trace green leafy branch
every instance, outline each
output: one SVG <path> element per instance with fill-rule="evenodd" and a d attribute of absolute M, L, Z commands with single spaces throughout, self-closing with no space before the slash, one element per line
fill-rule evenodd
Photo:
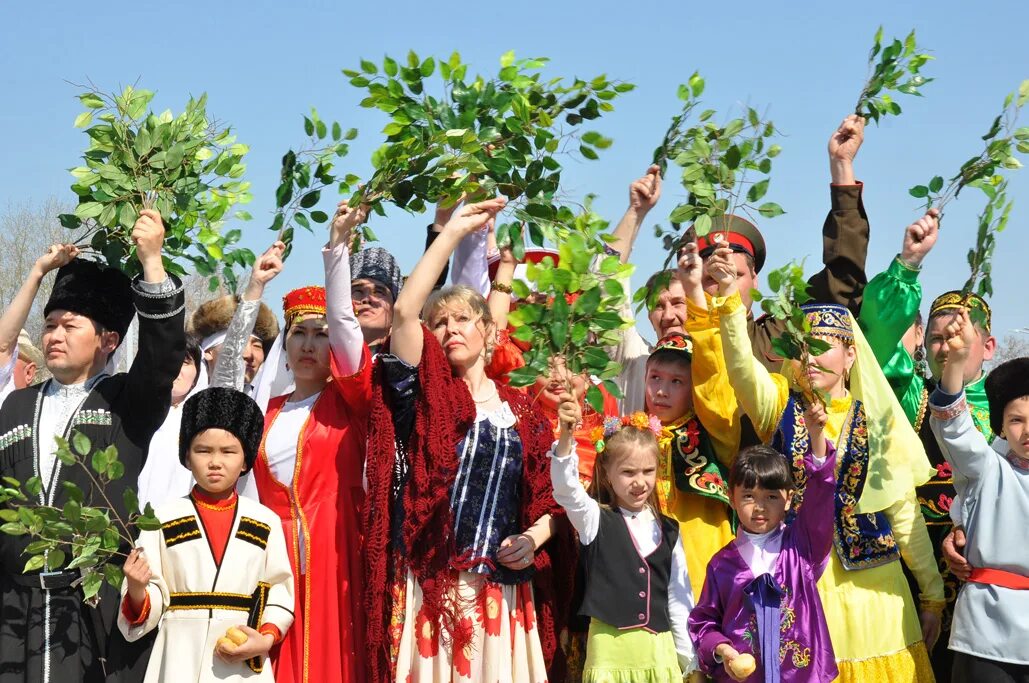
<path fill-rule="evenodd" d="M 991 265 L 996 235 L 1005 229 L 1013 204 L 1007 194 L 1007 181 L 1001 171 L 1019 169 L 1023 165 L 1016 155 L 1029 153 L 1029 127 L 1016 128 L 1021 109 L 1029 99 L 1029 79 L 1021 83 L 1017 92 L 1009 93 L 1005 98 L 1003 110 L 993 121 L 989 129 L 982 139 L 986 144 L 982 152 L 964 163 L 957 174 L 945 183 L 943 176 L 936 176 L 924 185 L 917 185 L 909 189 L 909 195 L 926 200 L 925 209 L 936 207 L 940 211 L 966 187 L 979 188 L 986 196 L 986 205 L 977 220 L 977 233 L 974 247 L 968 251 L 967 259 L 971 272 L 963 291 L 987 295 L 992 294 Z"/>
<path fill-rule="evenodd" d="M 570 83 L 559 77 L 544 80 L 541 70 L 550 62 L 546 57 L 516 60 L 513 51 L 500 57 L 500 70 L 494 77 L 468 76 L 468 66 L 455 51 L 448 60 L 420 57 L 411 50 L 404 64 L 386 55 L 381 65 L 361 59 L 360 70 L 342 70 L 352 86 L 368 90 L 360 106 L 378 109 L 391 117 L 383 132 L 387 141 L 372 154 L 373 174 L 351 200 L 351 204 L 363 203 L 385 216 L 384 202 L 417 214 L 433 203 L 454 204 L 463 197 L 476 197 L 501 193 L 509 199 L 519 221 L 507 225 L 506 231 L 518 251 L 523 220 L 532 240 L 539 245 L 542 232 L 532 223 L 557 216 L 551 201 L 560 184 L 561 157 L 574 147 L 584 159 L 598 159 L 598 151 L 611 146 L 611 140 L 594 131 L 580 131 L 580 125 L 614 109 L 611 100 L 635 87 L 629 83 L 611 81 L 604 75 L 589 80 L 575 79 Z"/>
<path fill-rule="evenodd" d="M 702 111 L 694 124 L 690 125 L 690 116 L 698 104 L 706 83 L 695 72 L 686 85 L 679 85 L 678 96 L 684 103 L 682 112 L 674 118 L 662 145 L 655 153 L 655 164 L 669 158 L 682 169 L 681 182 L 688 198 L 672 210 L 669 219 L 673 229 L 666 233 L 658 232 L 668 252 L 666 266 L 675 259 L 681 239 L 681 224 L 692 222 L 698 236 L 706 236 L 723 216 L 740 212 L 751 215 L 754 211 L 767 219 L 784 214 L 783 209 L 773 201 L 757 205 L 765 196 L 769 187 L 772 161 L 781 151 L 780 145 L 765 142 L 777 133 L 774 124 L 762 117 L 756 109 L 747 106 L 741 117 L 731 119 L 721 126 L 713 122 L 716 112 L 711 109 Z"/>
<path fill-rule="evenodd" d="M 218 272 L 230 290 L 238 288 L 233 266 L 251 266 L 255 257 L 249 250 L 235 247 L 243 235 L 239 229 L 221 231 L 233 205 L 251 202 L 250 183 L 243 180 L 247 146 L 237 142 L 230 129 L 221 127 L 208 118 L 206 94 L 189 100 L 183 113 L 176 117 L 169 109 L 158 115 L 148 110 L 154 92 L 128 86 L 119 94 L 108 94 L 91 85 L 78 98 L 87 109 L 76 118 L 75 127 L 84 129 L 90 142 L 83 156 L 83 165 L 70 170 L 76 181 L 71 187 L 80 200 L 73 213 L 59 216 L 63 227 L 79 231 L 76 240 L 131 276 L 140 271 L 130 233 L 142 209 L 157 209 L 165 223 L 165 268 L 180 277 L 186 273 L 183 262 L 191 262 L 199 274 L 210 278 L 212 291 L 219 286 Z M 235 218 L 248 221 L 250 214 L 237 210 Z"/>
<path fill-rule="evenodd" d="M 885 90 L 921 97 L 920 88 L 935 79 L 923 77 L 920 73 L 921 68 L 929 61 L 935 59 L 931 55 L 919 53 L 914 30 L 910 32 L 904 40 L 895 39 L 883 49 L 883 28 L 881 25 L 875 34 L 873 46 L 870 51 L 868 59 L 869 73 L 855 107 L 855 114 L 878 123 L 881 116 L 901 114 L 901 108 Z"/>
<path fill-rule="evenodd" d="M 150 505 L 141 513 L 135 488 L 125 488 L 122 503 L 127 516 L 123 518 L 106 493 L 106 486 L 126 475 L 114 445 L 91 453 L 92 445 L 87 436 L 75 431 L 70 442 L 58 437 L 57 459 L 66 467 L 78 466 L 88 475 L 91 485 L 90 504 L 86 505 L 86 495 L 79 486 L 67 480 L 61 483 L 65 503 L 61 508 L 37 503 L 43 486 L 39 477 L 32 477 L 23 484 L 12 477 L 3 477 L 4 486 L 0 491 L 0 521 L 0 532 L 12 536 L 28 536 L 33 539 L 23 551 L 28 556 L 23 573 L 79 569 L 82 573 L 81 583 L 86 601 L 95 604 L 103 581 L 120 591 L 123 575 L 121 567 L 113 562 L 118 557 L 127 557 L 123 549 L 134 545 L 135 539 L 131 529 L 156 530 L 161 526 Z M 92 498 L 100 496 L 101 504 L 93 506 Z"/>
<path fill-rule="evenodd" d="M 760 203 L 768 191 L 773 160 L 781 151 L 780 145 L 767 143 L 777 132 L 775 126 L 752 107 L 745 107 L 742 115 L 722 125 L 714 123 L 716 112 L 712 109 L 702 110 L 694 121 L 693 114 L 700 105 L 706 83 L 697 71 L 679 87 L 677 93 L 683 104 L 682 110 L 674 117 L 653 157 L 653 162 L 665 170 L 669 159 L 681 168 L 680 181 L 687 194 L 687 199 L 673 208 L 669 216 L 670 229 L 655 225 L 655 236 L 661 239 L 666 252 L 665 269 L 675 262 L 680 248 L 687 240 L 706 235 L 721 225 L 726 215 L 743 213 L 753 218 L 754 213 L 772 219 L 785 213 L 780 205 L 773 202 Z M 653 304 L 660 291 L 670 281 L 670 273 L 662 273 L 654 287 L 637 289 L 632 299 L 639 307 Z M 692 222 L 687 234 L 682 225 Z"/>
<path fill-rule="evenodd" d="M 811 324 L 801 306 L 811 300 L 808 290 L 809 286 L 804 275 L 803 263 L 794 261 L 768 273 L 767 280 L 771 295 L 764 295 L 756 289 L 751 290 L 752 301 L 759 302 L 763 311 L 781 323 L 783 332 L 771 340 L 772 350 L 783 359 L 798 361 L 802 367 L 796 378 L 807 402 L 817 401 L 826 406 L 827 398 L 822 392 L 812 389 L 807 381 L 807 370 L 812 367 L 824 370 L 813 359 L 828 351 L 831 346 L 828 342 L 812 334 Z"/>
<path fill-rule="evenodd" d="M 533 290 L 519 279 L 512 283 L 514 294 L 523 302 L 508 315 L 516 340 L 532 344 L 524 356 L 525 366 L 511 372 L 509 377 L 512 387 L 530 386 L 538 377 L 549 375 L 552 359 L 560 358 L 572 374 L 584 374 L 599 377 L 605 389 L 614 396 L 621 397 L 622 393 L 614 380 L 621 371 L 621 365 L 611 360 L 605 348 L 617 344 L 620 331 L 632 323 L 624 319 L 621 312 L 627 298 L 624 284 L 634 268 L 630 265 L 622 264 L 618 256 L 608 254 L 604 248 L 611 237 L 607 234 L 608 223 L 591 211 L 592 197 L 587 197 L 584 210 L 577 212 L 563 206 L 558 208 L 555 220 L 542 222 L 541 228 L 546 238 L 558 246 L 559 263 L 546 256 L 539 264 L 528 264 L 526 277 L 533 286 Z M 603 412 L 603 394 L 591 382 L 585 396 L 587 401 L 598 412 Z M 530 298 L 534 290 L 537 296 Z"/>
<path fill-rule="evenodd" d="M 352 173 L 341 177 L 334 169 L 336 160 L 344 158 L 349 151 L 349 142 L 357 137 L 358 131 L 354 127 L 346 130 L 337 122 L 328 123 L 322 120 L 316 109 L 312 108 L 310 116 L 304 116 L 304 129 L 309 142 L 297 151 L 291 149 L 283 156 L 280 174 L 280 183 L 276 191 L 276 210 L 270 229 L 277 232 L 279 238 L 286 243 L 286 257 L 291 252 L 294 227 L 298 226 L 313 232 L 312 223 L 325 224 L 331 215 L 315 208 L 325 188 L 339 184 L 339 194 L 350 194 L 360 180 Z M 365 226 L 365 238 L 375 239 L 374 234 Z"/>

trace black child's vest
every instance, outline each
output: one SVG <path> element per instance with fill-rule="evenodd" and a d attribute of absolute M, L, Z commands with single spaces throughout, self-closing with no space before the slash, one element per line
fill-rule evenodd
<path fill-rule="evenodd" d="M 586 575 L 586 589 L 579 615 L 597 619 L 618 629 L 643 628 L 656 632 L 669 631 L 668 589 L 673 549 L 679 538 L 679 526 L 676 520 L 660 515 L 662 541 L 650 555 L 641 557 L 621 511 L 602 508 L 598 534 L 595 540 L 584 548 Z"/>

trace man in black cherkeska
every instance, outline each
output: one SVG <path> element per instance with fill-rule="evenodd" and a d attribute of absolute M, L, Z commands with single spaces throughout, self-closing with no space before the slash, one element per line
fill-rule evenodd
<path fill-rule="evenodd" d="M 43 384 L 13 392 L 0 409 L 0 474 L 24 482 L 37 475 L 43 483 L 38 503 L 62 507 L 67 501 L 62 483 L 73 482 L 85 492 L 87 506 L 105 504 L 80 466 L 64 467 L 56 457 L 55 437 L 82 432 L 98 450 L 114 444 L 126 473 L 107 487 L 106 496 L 124 518 L 123 492 L 135 487 L 151 438 L 168 412 L 172 384 L 184 359 L 184 297 L 181 283 L 163 269 L 161 253 L 164 237 L 164 225 L 158 212 L 144 209 L 131 232 L 143 273 L 132 282 L 120 271 L 75 257 L 78 249 L 69 245 L 55 246 L 43 260 L 46 271 L 59 267 L 53 291 L 44 311 L 43 353 L 53 378 Z M 23 575 L 28 537 L 0 535 L 0 683 L 56 683 L 142 680 L 147 660 L 147 644 L 127 644 L 117 628 L 118 591 L 104 585 L 97 608 L 84 604 L 77 569 Z M 128 372 L 110 376 L 104 369 L 137 312 L 139 316 L 138 352 Z"/>

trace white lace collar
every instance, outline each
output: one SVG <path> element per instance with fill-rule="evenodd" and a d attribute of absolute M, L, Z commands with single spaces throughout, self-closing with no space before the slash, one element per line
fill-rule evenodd
<path fill-rule="evenodd" d="M 476 423 L 487 419 L 494 427 L 501 428 L 508 428 L 512 427 L 516 424 L 517 420 L 509 405 L 506 401 L 502 401 L 500 407 L 493 411 L 477 408 Z"/>

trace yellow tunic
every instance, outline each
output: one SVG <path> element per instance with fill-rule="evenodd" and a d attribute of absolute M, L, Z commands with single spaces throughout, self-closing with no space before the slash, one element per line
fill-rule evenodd
<path fill-rule="evenodd" d="M 845 570 L 834 550 L 818 585 L 840 673 L 839 681 L 846 683 L 884 682 L 927 683 L 934 681 L 921 634 L 918 616 L 899 561 L 861 570 Z M 723 299 L 713 299 L 714 310 L 709 313 L 693 309 L 686 325 L 694 340 L 694 373 L 708 366 L 709 375 L 694 379 L 698 414 L 718 413 L 720 417 L 706 419 L 704 424 L 712 433 L 720 425 L 734 431 L 717 436 L 722 443 L 738 442 L 740 411 L 747 413 L 762 439 L 771 438 L 789 398 L 787 381 L 782 376 L 770 373 L 753 358 L 747 333 L 745 311 L 738 295 Z M 905 561 L 917 579 L 924 598 L 943 599 L 943 588 L 926 529 L 912 490 L 909 498 L 883 511 L 890 522 L 895 539 Z M 852 400 L 849 395 L 828 405 L 827 437 L 836 442 Z M 724 340 L 724 368 L 697 361 L 714 355 Z"/>
<path fill-rule="evenodd" d="M 731 528 L 728 507 L 718 500 L 697 494 L 680 492 L 675 485 L 671 449 L 671 430 L 694 418 L 691 413 L 664 427 L 663 434 L 659 439 L 661 450 L 658 470 L 657 491 L 662 513 L 677 520 L 680 526 L 680 534 L 683 544 L 689 578 L 695 601 L 699 598 L 706 575 L 706 567 L 713 556 L 734 538 Z"/>

